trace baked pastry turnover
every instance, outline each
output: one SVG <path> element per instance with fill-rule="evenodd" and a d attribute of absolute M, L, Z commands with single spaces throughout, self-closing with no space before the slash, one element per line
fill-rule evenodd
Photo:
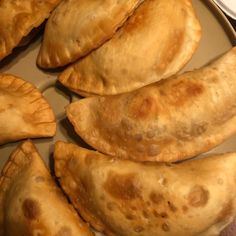
<path fill-rule="evenodd" d="M 48 170 L 39 155 L 35 147 L 30 141 L 26 141 L 17 148 L 11 155 L 1 174 L 0 181 L 0 236 L 64 236 L 91 236 L 93 235 L 79 217 L 76 212 L 63 195 L 61 191 L 54 182 Z"/>
<path fill-rule="evenodd" d="M 56 129 L 56 124 L 54 114 L 51 108 L 48 103 L 42 95 L 32 84 L 21 79 L 15 76 L 6 74 L 0 74 L 0 144 L 15 141 L 26 138 L 47 137 L 51 137 L 55 135 Z"/>
<path fill-rule="evenodd" d="M 68 67 L 59 77 L 59 81 L 68 88 L 79 94 L 93 94 L 106 95 L 117 94 L 131 91 L 168 77 L 176 73 L 189 61 L 198 45 L 201 34 L 201 29 L 194 12 L 191 0 L 145 0 L 136 10 L 133 14 L 109 41 L 82 59 Z"/>
<path fill-rule="evenodd" d="M 52 14 L 47 22 L 45 30 L 43 42 L 38 57 L 37 62 L 40 67 L 49 68 L 54 68 L 68 64 L 85 55 L 102 44 L 111 37 L 120 26 L 124 23 L 128 16 L 132 14 L 134 10 L 143 0 L 108 0 L 104 1 L 92 0 L 69 0 L 67 1 L 62 1 L 61 3 Z"/>
<path fill-rule="evenodd" d="M 235 47 L 219 59 L 203 68 L 177 76 L 171 78 L 162 82 L 150 85 L 133 92 L 114 96 L 95 97 L 87 98 L 71 104 L 66 108 L 66 112 L 69 119 L 74 126 L 76 132 L 89 144 L 97 150 L 110 155 L 126 159 L 130 158 L 136 161 L 156 161 L 173 162 L 189 158 L 211 149 L 220 144 L 236 132 L 236 47 Z"/>
<path fill-rule="evenodd" d="M 99 231 L 103 232 L 107 235 L 132 236 L 198 236 L 217 236 L 223 228 L 232 221 L 236 213 L 236 154 L 234 153 L 210 157 L 198 160 L 193 160 L 179 164 L 149 163 L 139 163 L 126 160 L 112 159 L 112 157 L 103 155 L 95 151 L 87 150 L 72 144 L 57 142 L 55 148 L 55 171 L 64 190 L 83 218 Z"/>
<path fill-rule="evenodd" d="M 26 36 L 35 28 L 41 25 L 44 21 L 48 17 L 50 13 L 57 5 L 61 0 L 1 0 L 0 3 L 0 60 L 7 56 L 7 55 L 11 53 L 12 49 L 16 47 L 20 43 L 22 39 Z"/>

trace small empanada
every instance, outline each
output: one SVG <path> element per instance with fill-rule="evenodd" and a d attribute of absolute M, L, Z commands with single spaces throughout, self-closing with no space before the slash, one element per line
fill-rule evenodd
<path fill-rule="evenodd" d="M 54 182 L 49 172 L 31 141 L 27 141 L 22 144 L 11 154 L 10 158 L 4 168 L 0 177 L 0 236 L 84 236 L 91 236 L 93 235 L 86 224 L 80 219 L 76 212 L 63 195 L 61 191 Z"/>
<path fill-rule="evenodd" d="M 105 232 L 106 235 L 133 236 L 208 236 L 218 235 L 223 228 L 231 222 L 236 214 L 236 153 L 209 157 L 198 160 L 194 160 L 179 164 L 167 165 L 163 163 L 141 163 L 124 160 L 113 159 L 94 151 L 84 149 L 75 145 L 58 142 L 55 147 L 54 157 L 56 175 L 75 208 L 77 209 L 83 218 L 99 231 Z"/>
<path fill-rule="evenodd" d="M 211 64 L 201 69 L 171 78 L 162 82 L 150 85 L 133 92 L 114 96 L 86 98 L 71 104 L 66 109 L 67 115 L 74 127 L 77 133 L 89 144 L 96 149 L 107 154 L 125 159 L 130 158 L 137 161 L 157 161 L 172 162 L 188 158 L 209 150 L 223 142 L 229 137 L 236 132 L 236 46 L 222 57 Z"/>
<path fill-rule="evenodd" d="M 79 94 L 83 93 L 105 95 L 117 94 L 131 91 L 168 77 L 176 73 L 189 61 L 198 45 L 201 34 L 201 29 L 194 12 L 191 0 L 145 0 L 135 11 L 131 16 L 109 41 L 105 43 L 99 48 L 77 62 L 68 67 L 59 77 L 59 81 L 65 86 Z"/>
<path fill-rule="evenodd" d="M 112 36 L 115 32 L 125 21 L 134 10 L 143 0 L 69 0 L 67 1 L 63 1 L 51 15 L 46 25 L 43 41 L 38 57 L 37 62 L 40 67 L 47 68 L 53 68 L 65 65 L 75 61 L 77 59 L 87 54 L 92 50 L 98 47 Z"/>
<path fill-rule="evenodd" d="M 0 3 L 0 60 L 12 52 L 12 49 L 16 47 L 20 43 L 22 39 L 30 33 L 33 29 L 37 27 L 48 17 L 50 13 L 57 5 L 61 0 L 1 0 Z"/>
<path fill-rule="evenodd" d="M 56 129 L 56 125 L 54 113 L 48 103 L 42 95 L 32 84 L 12 75 L 0 74 L 0 144 L 2 144 L 26 138 L 47 137 L 51 137 L 55 135 Z"/>

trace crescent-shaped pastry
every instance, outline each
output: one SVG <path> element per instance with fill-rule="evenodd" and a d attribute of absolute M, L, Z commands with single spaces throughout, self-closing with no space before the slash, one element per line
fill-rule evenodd
<path fill-rule="evenodd" d="M 25 37 L 35 28 L 41 25 L 45 19 L 49 16 L 50 12 L 54 9 L 61 0 L 1 0 L 0 3 L 0 60 L 9 55 L 16 46 L 20 44 L 21 40 Z"/>
<path fill-rule="evenodd" d="M 96 149 L 102 152 L 125 159 L 129 158 L 138 161 L 155 161 L 174 162 L 179 160 L 183 160 L 209 150 L 223 142 L 229 137 L 236 132 L 236 47 L 219 59 L 203 68 L 177 76 L 156 84 L 150 85 L 133 92 L 115 96 L 99 97 L 98 96 L 87 98 L 71 104 L 66 109 L 67 115 L 74 127 L 77 133 L 89 144 Z"/>
<path fill-rule="evenodd" d="M 109 236 L 214 236 L 218 236 L 221 230 L 231 222 L 236 213 L 236 153 L 209 157 L 198 160 L 194 160 L 179 164 L 141 163 L 124 160 L 114 159 L 94 151 L 84 149 L 75 145 L 58 142 L 55 147 L 54 157 L 56 175 L 72 203 L 84 219 L 90 223 L 93 227 Z"/>
<path fill-rule="evenodd" d="M 15 76 L 6 74 L 0 74 L 0 144 L 15 141 L 26 138 L 47 137 L 51 137 L 55 135 L 56 129 L 56 124 L 54 114 L 49 104 L 42 95 L 32 84 L 21 79 Z"/>
<path fill-rule="evenodd" d="M 10 158 L 4 168 L 0 177 L 0 236 L 91 236 L 93 235 L 89 230 L 88 226 L 82 222 L 76 212 L 63 195 L 61 191 L 54 182 L 48 170 L 39 155 L 35 147 L 30 141 L 27 141 L 22 144 L 11 154 Z"/>
<path fill-rule="evenodd" d="M 68 0 L 61 3 L 52 14 L 47 22 L 45 30 L 43 42 L 38 57 L 37 62 L 40 67 L 47 68 L 53 68 L 65 65 L 75 61 L 77 59 L 87 54 L 92 50 L 98 47 L 112 36 L 116 31 L 125 21 L 134 10 L 143 0 L 108 0 L 104 1 L 92 0 Z"/>
<path fill-rule="evenodd" d="M 79 94 L 81 93 L 105 95 L 117 94 L 131 91 L 168 77 L 176 73 L 188 62 L 195 51 L 200 39 L 201 31 L 199 23 L 194 12 L 191 0 L 145 0 L 136 10 L 132 15 L 110 40 L 84 58 L 68 67 L 59 77 L 59 81 L 65 86 Z"/>

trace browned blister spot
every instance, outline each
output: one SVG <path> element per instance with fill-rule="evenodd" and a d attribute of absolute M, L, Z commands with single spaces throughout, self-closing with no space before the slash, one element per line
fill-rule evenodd
<path fill-rule="evenodd" d="M 176 212 L 178 210 L 176 206 L 172 203 L 168 201 L 168 205 L 170 209 L 172 212 Z"/>
<path fill-rule="evenodd" d="M 137 207 L 133 206 L 131 206 L 131 208 L 133 211 L 137 211 Z"/>
<path fill-rule="evenodd" d="M 64 226 L 61 228 L 60 229 L 55 236 L 71 236 L 72 234 L 71 229 L 69 227 L 65 226 Z"/>
<path fill-rule="evenodd" d="M 25 217 L 26 218 L 30 220 L 34 220 L 38 219 L 38 218 L 40 215 L 40 210 L 39 203 L 36 201 L 32 199 L 25 199 L 22 206 L 23 213 Z"/>
<path fill-rule="evenodd" d="M 186 213 L 188 211 L 188 207 L 184 205 L 185 206 L 182 206 L 183 213 Z"/>
<path fill-rule="evenodd" d="M 153 210 L 153 215 L 157 218 L 161 217 L 160 216 L 160 214 L 155 210 Z"/>
<path fill-rule="evenodd" d="M 100 117 L 104 123 L 104 124 L 108 123 L 108 125 L 114 124 L 118 123 L 117 122 L 118 117 L 120 117 L 120 102 L 117 96 L 108 96 L 107 99 L 102 100 L 95 105 L 100 108 L 96 110 L 98 113 L 98 117 Z M 98 122 L 101 122 L 99 119 Z M 100 125 L 100 123 L 97 124 Z"/>
<path fill-rule="evenodd" d="M 233 215 L 233 200 L 231 200 L 226 204 L 225 204 L 219 213 L 215 221 L 215 223 L 220 223 L 220 222 L 225 220 L 229 217 Z"/>
<path fill-rule="evenodd" d="M 207 203 L 209 199 L 209 194 L 208 190 L 206 190 L 203 186 L 197 185 L 190 190 L 190 191 L 188 195 L 188 201 L 189 205 L 193 206 L 194 207 L 204 207 Z"/>
<path fill-rule="evenodd" d="M 164 198 L 161 194 L 153 192 L 150 194 L 150 200 L 155 204 L 160 204 L 164 199 Z"/>
<path fill-rule="evenodd" d="M 134 229 L 135 232 L 140 233 L 145 230 L 144 229 L 142 226 L 136 226 Z"/>
<path fill-rule="evenodd" d="M 173 105 L 179 107 L 191 102 L 192 102 L 192 100 L 199 96 L 203 94 L 204 90 L 204 86 L 201 84 L 194 81 L 191 81 L 191 79 L 183 79 L 172 84 L 169 92 L 167 96 L 168 96 L 168 102 Z"/>
<path fill-rule="evenodd" d="M 137 180 L 136 174 L 132 173 L 128 174 L 119 174 L 112 172 L 111 171 L 104 185 L 105 190 L 113 197 L 116 198 L 123 200 L 133 200 L 141 197 L 141 187 L 138 185 Z"/>
<path fill-rule="evenodd" d="M 132 15 L 132 17 L 130 17 L 126 24 L 121 30 L 122 34 L 124 32 L 125 34 L 123 35 L 129 35 L 138 31 L 138 29 L 143 28 L 143 26 L 147 20 L 147 16 L 150 10 L 151 4 L 148 4 L 144 2 L 141 7 L 138 8 L 135 14 Z"/>
<path fill-rule="evenodd" d="M 165 212 L 161 212 L 160 215 L 160 217 L 164 218 L 168 218 L 169 217 L 167 213 Z"/>
<path fill-rule="evenodd" d="M 223 185 L 224 184 L 224 180 L 222 178 L 218 178 L 217 181 L 217 182 L 219 185 Z"/>
<path fill-rule="evenodd" d="M 0 113 L 6 112 L 6 111 L 11 109 L 15 107 L 14 106 L 13 104 L 7 104 L 5 105 L 1 104 L 0 107 Z"/>
<path fill-rule="evenodd" d="M 204 134 L 207 130 L 208 128 L 208 124 L 205 122 L 204 122 L 197 124 L 193 124 L 188 126 L 182 123 L 179 123 L 176 130 L 176 136 L 178 139 L 187 140 L 185 141 L 192 140 L 194 138 Z"/>
<path fill-rule="evenodd" d="M 142 213 L 144 218 L 148 219 L 149 217 L 149 213 L 147 211 L 143 210 Z"/>
<path fill-rule="evenodd" d="M 135 220 L 135 216 L 132 214 L 128 213 L 125 215 L 126 219 L 131 220 Z"/>
<path fill-rule="evenodd" d="M 154 208 L 153 213 L 154 217 L 159 218 L 168 218 L 169 216 L 166 212 L 162 212 L 158 213 Z"/>
<path fill-rule="evenodd" d="M 130 113 L 131 117 L 142 120 L 150 118 L 157 115 L 158 113 L 158 107 L 155 98 L 149 95 L 144 96 L 140 96 L 140 94 L 139 94 L 135 97 L 134 97 L 130 106 Z"/>
<path fill-rule="evenodd" d="M 121 125 L 124 130 L 131 131 L 133 128 L 133 126 L 131 122 L 127 119 L 123 118 L 121 121 Z"/>
<path fill-rule="evenodd" d="M 42 176 L 38 176 L 36 177 L 35 178 L 35 182 L 39 183 L 43 183 L 47 180 Z"/>
<path fill-rule="evenodd" d="M 156 67 L 157 71 L 160 73 L 164 73 L 164 72 L 175 58 L 181 48 L 183 44 L 184 36 L 184 30 L 180 30 L 182 29 L 178 30 L 172 31 L 169 32 L 169 36 L 165 41 L 165 48 L 163 48 L 163 49 L 160 56 L 159 62 Z"/>
<path fill-rule="evenodd" d="M 193 124 L 191 128 L 191 132 L 190 133 L 191 135 L 196 137 L 201 135 L 206 132 L 206 131 L 208 127 L 208 125 L 205 121 L 204 123 L 198 124 Z"/>
<path fill-rule="evenodd" d="M 168 180 L 165 178 L 163 178 L 162 184 L 165 186 L 168 184 Z"/>
<path fill-rule="evenodd" d="M 160 152 L 160 147 L 159 146 L 155 144 L 151 144 L 150 146 L 149 144 L 148 151 L 148 155 L 151 156 L 158 156 L 156 155 L 160 154 L 161 150 Z"/>
<path fill-rule="evenodd" d="M 163 231 L 168 232 L 170 231 L 170 228 L 168 224 L 167 223 L 163 223 L 165 224 L 162 224 L 162 227 Z"/>
<path fill-rule="evenodd" d="M 186 86 L 187 84 L 186 89 L 186 93 L 189 95 L 194 97 L 199 95 L 203 93 L 203 86 L 201 84 L 193 83 L 187 83 Z"/>

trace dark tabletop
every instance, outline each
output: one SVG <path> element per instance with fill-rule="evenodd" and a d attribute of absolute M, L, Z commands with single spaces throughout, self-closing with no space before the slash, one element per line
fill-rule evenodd
<path fill-rule="evenodd" d="M 227 16 L 228 19 L 234 28 L 236 32 L 236 20 L 234 20 L 231 18 Z"/>
<path fill-rule="evenodd" d="M 234 20 L 230 18 L 229 19 L 235 30 L 236 30 L 236 20 Z"/>

